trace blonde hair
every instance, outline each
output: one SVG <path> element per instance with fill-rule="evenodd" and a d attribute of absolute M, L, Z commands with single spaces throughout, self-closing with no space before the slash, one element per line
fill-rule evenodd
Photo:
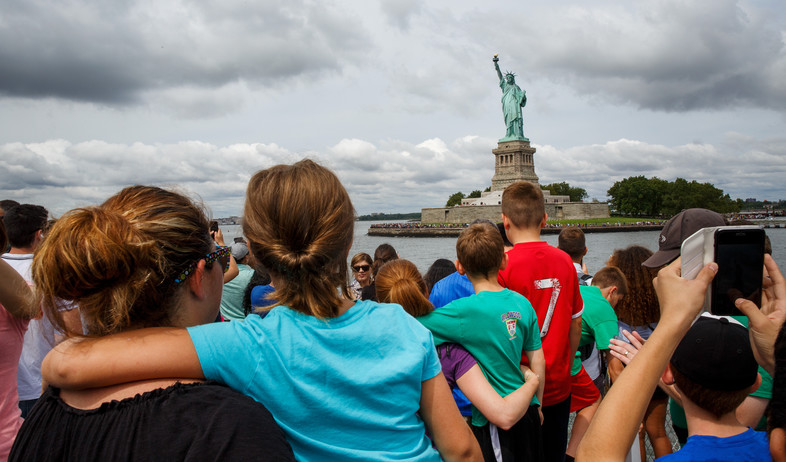
<path fill-rule="evenodd" d="M 397 259 L 384 264 L 379 270 L 375 281 L 377 296 L 380 302 L 387 303 L 396 303 L 402 306 L 410 315 L 417 317 L 425 315 L 431 312 L 433 308 L 426 295 L 427 291 L 425 282 L 417 268 L 412 262 L 402 259 Z"/>
<path fill-rule="evenodd" d="M 284 305 L 303 313 L 321 318 L 336 317 L 342 302 L 337 287 L 346 299 L 351 298 L 347 288 L 347 254 L 353 238 L 355 213 L 348 194 L 334 173 L 307 158 L 292 165 L 279 165 L 258 172 L 249 180 L 243 219 L 243 230 L 249 241 L 249 247 L 259 263 L 272 274 L 282 279 L 270 297 L 278 302 L 273 306 Z"/>
<path fill-rule="evenodd" d="M 35 254 L 32 267 L 32 277 L 43 308 L 56 325 L 69 335 L 79 335 L 83 332 L 68 332 L 59 308 L 65 300 L 78 303 L 81 316 L 90 334 L 99 336 L 134 328 L 169 325 L 177 309 L 182 285 L 174 281 L 178 275 L 209 252 L 213 244 L 208 232 L 208 222 L 203 209 L 181 194 L 150 186 L 133 186 L 124 189 L 99 206 L 75 209 L 59 218 Z"/>

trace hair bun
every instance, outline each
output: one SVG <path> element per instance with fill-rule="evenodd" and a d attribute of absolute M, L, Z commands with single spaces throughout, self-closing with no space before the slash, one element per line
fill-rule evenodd
<path fill-rule="evenodd" d="M 87 294 L 93 293 L 119 281 L 128 281 L 133 275 L 141 260 L 145 255 L 145 241 L 122 214 L 93 207 L 73 210 L 60 218 L 59 224 L 47 238 L 37 256 L 37 267 L 44 268 L 48 271 L 57 271 L 62 275 L 59 287 L 53 287 L 55 296 L 70 300 L 77 300 Z"/>

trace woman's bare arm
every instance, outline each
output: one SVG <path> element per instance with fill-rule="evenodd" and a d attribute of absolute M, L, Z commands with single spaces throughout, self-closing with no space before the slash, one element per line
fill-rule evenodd
<path fill-rule="evenodd" d="M 35 303 L 33 293 L 31 289 L 27 283 L 18 272 L 5 261 L 0 259 L 0 293 L 0 304 L 13 316 L 20 319 L 32 319 L 40 314 L 40 309 Z"/>
<path fill-rule="evenodd" d="M 478 443 L 466 422 L 462 419 L 443 374 L 441 372 L 434 377 L 421 383 L 420 413 L 442 458 L 446 461 L 467 461 L 482 462 L 483 458 Z"/>
<path fill-rule="evenodd" d="M 67 389 L 80 389 L 100 387 L 141 380 L 172 377 L 191 378 L 205 378 L 195 349 L 187 330 L 182 328 L 160 328 L 156 327 L 131 331 L 98 338 L 72 338 L 64 341 L 51 350 L 42 363 L 42 377 L 52 386 Z"/>

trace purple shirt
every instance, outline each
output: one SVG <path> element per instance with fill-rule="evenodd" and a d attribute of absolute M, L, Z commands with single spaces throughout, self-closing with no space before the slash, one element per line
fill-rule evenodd
<path fill-rule="evenodd" d="M 442 368 L 442 372 L 451 388 L 457 388 L 457 380 L 461 377 L 471 368 L 478 363 L 471 354 L 459 344 L 446 343 L 438 346 L 437 349 Z"/>

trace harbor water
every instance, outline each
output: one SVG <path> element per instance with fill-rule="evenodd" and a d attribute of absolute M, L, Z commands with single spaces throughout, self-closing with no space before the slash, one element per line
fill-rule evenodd
<path fill-rule="evenodd" d="M 424 274 L 435 259 L 444 258 L 452 261 L 456 259 L 455 245 L 456 237 L 404 237 L 396 238 L 367 236 L 369 225 L 381 222 L 365 221 L 357 221 L 355 224 L 353 245 L 349 253 L 350 257 L 359 252 L 365 252 L 372 255 L 377 246 L 383 243 L 389 243 L 396 249 L 400 257 L 412 261 Z M 585 261 L 591 274 L 603 267 L 614 249 L 635 245 L 640 245 L 655 251 L 657 247 L 659 231 L 639 231 L 635 232 L 593 233 L 585 234 L 588 251 Z M 770 228 L 765 230 L 772 243 L 773 256 L 781 269 L 786 271 L 786 228 Z M 226 242 L 231 243 L 234 237 L 241 236 L 242 232 L 239 225 L 222 226 Z M 543 235 L 544 240 L 552 245 L 557 246 L 558 235 Z"/>

